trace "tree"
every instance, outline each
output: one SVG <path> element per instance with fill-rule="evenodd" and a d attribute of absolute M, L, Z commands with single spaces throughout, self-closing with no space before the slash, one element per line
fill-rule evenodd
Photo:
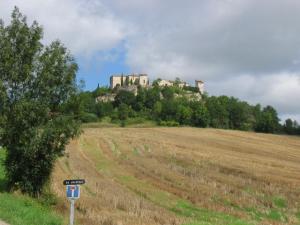
<path fill-rule="evenodd" d="M 270 133 L 275 133 L 277 130 L 278 132 L 279 124 L 279 120 L 277 112 L 272 106 L 266 106 L 262 111 L 256 125 L 255 130 L 259 132 Z"/>
<path fill-rule="evenodd" d="M 146 95 L 145 102 L 145 106 L 150 109 L 152 109 L 155 103 L 160 100 L 160 91 L 158 87 L 154 87 L 154 88 L 147 90 Z"/>
<path fill-rule="evenodd" d="M 162 110 L 160 116 L 161 114 L 161 119 L 167 121 L 176 120 L 176 115 L 178 106 L 178 102 L 177 102 L 173 99 L 174 100 L 169 100 L 163 99 L 162 102 Z"/>
<path fill-rule="evenodd" d="M 125 81 L 125 86 L 129 86 L 129 78 L 130 77 L 126 76 Z"/>
<path fill-rule="evenodd" d="M 227 129 L 228 128 L 229 120 L 229 114 L 227 109 L 228 105 L 229 98 L 227 96 L 223 96 L 217 97 L 213 96 L 206 99 L 206 106 L 209 112 L 210 122 L 210 126 L 216 128 L 223 128 Z"/>
<path fill-rule="evenodd" d="M 123 87 L 124 85 L 124 84 L 123 80 L 124 76 L 122 72 L 121 79 L 121 85 L 119 86 Z"/>
<path fill-rule="evenodd" d="M 96 112 L 95 106 L 96 104 L 95 97 L 94 97 L 92 92 L 86 91 L 87 92 L 82 92 L 78 94 L 82 109 L 83 112 L 94 113 Z"/>
<path fill-rule="evenodd" d="M 157 87 L 159 87 L 159 82 L 163 80 L 160 78 L 157 79 L 152 82 L 152 86 Z"/>
<path fill-rule="evenodd" d="M 207 109 L 203 103 L 199 102 L 192 102 L 191 105 L 192 111 L 193 109 L 192 118 L 192 123 L 194 126 L 201 127 L 207 127 L 209 123 L 209 113 Z"/>
<path fill-rule="evenodd" d="M 124 90 L 120 90 L 122 91 L 119 91 L 115 98 L 114 104 L 118 107 L 119 105 L 123 103 L 129 106 L 133 106 L 135 104 L 135 100 L 136 98 L 134 94 L 132 92 Z"/>
<path fill-rule="evenodd" d="M 44 185 L 48 181 L 56 159 L 64 153 L 65 147 L 69 140 L 79 133 L 79 118 L 80 106 L 77 101 L 75 76 L 77 69 L 77 64 L 64 46 L 58 41 L 51 43 L 50 46 L 44 47 L 41 42 L 42 36 L 42 28 L 35 21 L 30 27 L 25 18 L 16 7 L 12 14 L 12 19 L 10 25 L 6 26 L 0 21 L 0 114 L 2 131 L 0 135 L 1 145 L 7 149 L 7 156 L 5 164 L 9 188 L 18 188 L 23 192 L 36 196 L 40 194 Z"/>
<path fill-rule="evenodd" d="M 174 86 L 177 86 L 178 87 L 181 82 L 180 78 L 178 77 L 176 77 L 174 82 Z"/>
<path fill-rule="evenodd" d="M 176 116 L 176 121 L 180 123 L 180 124 L 184 124 L 188 125 L 191 124 L 191 120 L 192 112 L 191 108 L 182 104 L 178 104 L 177 107 L 176 113 L 175 118 Z"/>
<path fill-rule="evenodd" d="M 239 101 L 238 99 L 231 97 L 229 100 L 228 104 L 229 122 L 229 128 L 232 129 L 245 130 L 249 130 L 253 127 L 252 126 L 250 122 L 251 118 L 251 113 L 250 106 L 245 102 Z"/>
<path fill-rule="evenodd" d="M 286 119 L 284 124 L 283 127 L 283 131 L 288 134 L 291 135 L 299 134 L 298 133 L 299 126 L 297 122 L 298 121 L 293 121 L 293 120 L 289 118 L 287 119 Z"/>
<path fill-rule="evenodd" d="M 107 87 L 99 87 L 99 83 L 98 86 L 92 93 L 93 93 L 93 97 L 95 98 L 101 96 L 111 93 L 111 89 Z"/>
<path fill-rule="evenodd" d="M 107 116 L 110 116 L 113 112 L 113 106 L 111 102 L 100 102 L 95 105 L 96 113 L 96 115 L 100 118 Z"/>
<path fill-rule="evenodd" d="M 118 108 L 118 117 L 121 121 L 121 125 L 124 127 L 125 126 L 125 122 L 129 115 L 130 109 L 131 108 L 127 107 L 129 106 L 123 103 L 121 103 Z"/>
<path fill-rule="evenodd" d="M 136 97 L 136 101 L 134 107 L 135 110 L 140 111 L 144 109 L 144 107 L 146 99 L 146 89 L 143 88 L 139 86 L 138 89 L 137 95 Z"/>
<path fill-rule="evenodd" d="M 174 98 L 174 95 L 175 91 L 173 87 L 169 87 L 167 86 L 163 88 L 162 88 L 161 92 L 164 98 L 170 100 Z"/>
<path fill-rule="evenodd" d="M 153 109 L 153 115 L 155 119 L 159 119 L 160 117 L 160 115 L 162 111 L 162 105 L 160 101 L 158 101 L 154 104 Z"/>

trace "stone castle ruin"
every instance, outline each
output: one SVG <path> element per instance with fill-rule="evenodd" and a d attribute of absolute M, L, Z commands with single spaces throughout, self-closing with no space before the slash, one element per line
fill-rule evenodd
<path fill-rule="evenodd" d="M 121 87 L 127 87 L 135 85 L 139 85 L 143 87 L 149 86 L 149 82 L 148 75 L 146 74 L 134 74 L 126 75 L 120 74 L 122 75 L 112 75 L 110 78 L 110 88 L 112 89 L 118 86 Z"/>
<path fill-rule="evenodd" d="M 138 92 L 138 86 L 146 88 L 151 88 L 154 86 L 149 84 L 148 74 L 132 74 L 126 75 L 122 74 L 120 75 L 112 75 L 110 78 L 110 89 L 114 89 L 112 93 L 108 93 L 104 95 L 99 96 L 96 98 L 96 102 L 113 102 L 118 92 L 122 90 L 128 91 L 134 93 L 136 96 Z M 193 88 L 197 88 L 197 92 L 186 89 L 186 90 L 182 96 L 186 97 L 191 100 L 201 101 L 204 90 L 204 82 L 200 80 L 195 80 L 195 86 L 193 87 L 185 81 L 175 80 L 177 81 L 158 79 L 156 84 L 161 87 L 170 86 L 177 86 L 181 88 L 189 87 Z M 181 97 L 177 94 L 175 94 L 175 97 Z"/>
<path fill-rule="evenodd" d="M 131 90 L 134 89 L 136 90 L 133 92 L 137 92 L 136 87 L 138 86 L 147 87 L 151 86 L 149 84 L 148 74 L 132 74 L 126 75 L 120 74 L 122 75 L 112 75 L 110 78 L 110 88 L 113 89 L 117 87 L 119 87 L 120 90 L 124 89 L 129 91 L 133 91 Z M 161 80 L 161 79 L 158 81 L 158 85 L 162 87 L 165 86 L 171 86 L 175 85 L 175 81 L 165 80 Z M 204 82 L 200 80 L 195 80 L 195 87 L 199 88 L 199 93 L 202 94 L 204 93 Z M 188 83 L 184 81 L 180 81 L 177 85 L 181 88 L 186 87 L 191 87 Z"/>
<path fill-rule="evenodd" d="M 110 102 L 114 101 L 116 96 L 119 91 L 123 90 L 131 92 L 137 95 L 138 91 L 138 86 L 146 88 L 151 88 L 154 86 L 149 84 L 148 74 L 132 74 L 126 75 L 122 74 L 120 75 L 112 75 L 110 78 L 110 89 L 114 89 L 112 93 L 108 93 L 97 97 L 95 102 Z M 201 101 L 202 97 L 204 93 L 204 82 L 200 80 L 195 80 L 195 87 L 193 87 L 185 81 L 175 80 L 177 81 L 158 79 L 156 84 L 161 87 L 168 86 L 173 86 L 175 85 L 181 88 L 189 87 L 193 88 L 197 88 L 197 92 L 186 89 L 185 92 L 180 95 L 192 100 Z M 175 97 L 181 97 L 177 94 L 175 94 Z"/>

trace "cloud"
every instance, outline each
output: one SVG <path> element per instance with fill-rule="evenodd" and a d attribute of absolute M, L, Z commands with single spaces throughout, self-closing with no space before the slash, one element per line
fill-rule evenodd
<path fill-rule="evenodd" d="M 279 74 L 270 74 L 257 76 L 243 75 L 229 78 L 220 82 L 208 82 L 207 87 L 214 91 L 210 94 L 220 95 L 225 94 L 229 95 L 238 96 L 243 99 L 248 101 L 253 104 L 259 103 L 265 105 L 271 105 L 280 110 L 280 114 L 285 115 L 289 114 L 294 115 L 299 114 L 299 108 L 298 99 L 300 95 L 300 89 L 299 74 L 297 73 L 293 74 L 289 73 L 281 73 Z"/>
<path fill-rule="evenodd" d="M 144 70 L 154 74 L 161 73 L 168 77 L 174 76 L 174 69 L 179 74 L 183 74 L 187 77 L 193 77 L 200 76 L 206 79 L 218 78 L 226 76 L 232 76 L 243 73 L 250 73 L 254 75 L 264 73 L 270 73 L 286 71 L 296 71 L 300 70 L 299 57 L 300 41 L 299 37 L 300 31 L 300 26 L 298 22 L 300 18 L 300 2 L 289 0 L 283 2 L 274 0 L 260 1 L 256 0 L 246 1 L 216 1 L 176 1 L 159 1 L 148 1 L 145 7 L 133 4 L 137 1 L 129 1 L 130 9 L 124 7 L 118 10 L 125 18 L 129 17 L 128 21 L 134 24 L 136 31 L 128 42 L 128 62 L 130 66 L 139 70 Z M 138 12 L 133 16 L 129 16 L 133 11 Z"/>
<path fill-rule="evenodd" d="M 45 0 L 41 1 L 33 0 L 9 0 L 0 0 L 0 16 L 8 23 L 10 19 L 10 14 L 15 5 L 19 7 L 21 12 L 26 15 L 30 21 L 37 20 L 44 28 L 45 43 L 49 43 L 54 40 L 59 39 L 76 55 L 90 55 L 102 51 L 108 50 L 119 44 L 126 37 L 126 30 L 122 22 L 109 11 L 106 8 L 100 1 L 94 0 L 85 1 L 83 0 Z"/>

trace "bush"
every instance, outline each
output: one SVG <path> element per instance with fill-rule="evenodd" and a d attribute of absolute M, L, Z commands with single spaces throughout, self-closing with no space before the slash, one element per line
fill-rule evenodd
<path fill-rule="evenodd" d="M 98 119 L 97 115 L 96 115 L 92 113 L 86 113 L 85 111 L 81 117 L 81 121 L 84 123 L 97 122 L 98 120 Z"/>
<path fill-rule="evenodd" d="M 116 107 L 120 107 L 120 105 L 124 104 L 130 106 L 134 106 L 136 99 L 135 95 L 132 92 L 124 90 L 120 90 L 122 91 L 119 91 L 115 98 L 114 104 Z"/>
<path fill-rule="evenodd" d="M 179 123 L 175 121 L 160 121 L 159 124 L 161 126 L 176 127 L 180 126 L 179 125 Z"/>

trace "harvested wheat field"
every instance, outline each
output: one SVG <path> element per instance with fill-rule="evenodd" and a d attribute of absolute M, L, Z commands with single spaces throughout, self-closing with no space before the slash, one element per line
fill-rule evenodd
<path fill-rule="evenodd" d="M 207 129 L 186 128 L 86 128 L 83 133 L 78 139 L 71 142 L 67 149 L 66 156 L 58 161 L 53 178 L 53 188 L 55 192 L 61 199 L 65 199 L 65 191 L 62 181 L 69 178 L 85 178 L 87 183 L 82 187 L 81 198 L 76 203 L 76 220 L 83 225 L 176 225 L 233 224 L 237 225 L 254 224 L 300 224 L 300 138 L 275 135 L 259 134 L 247 132 Z M 68 213 L 67 200 L 63 200 L 57 208 L 63 212 Z"/>

